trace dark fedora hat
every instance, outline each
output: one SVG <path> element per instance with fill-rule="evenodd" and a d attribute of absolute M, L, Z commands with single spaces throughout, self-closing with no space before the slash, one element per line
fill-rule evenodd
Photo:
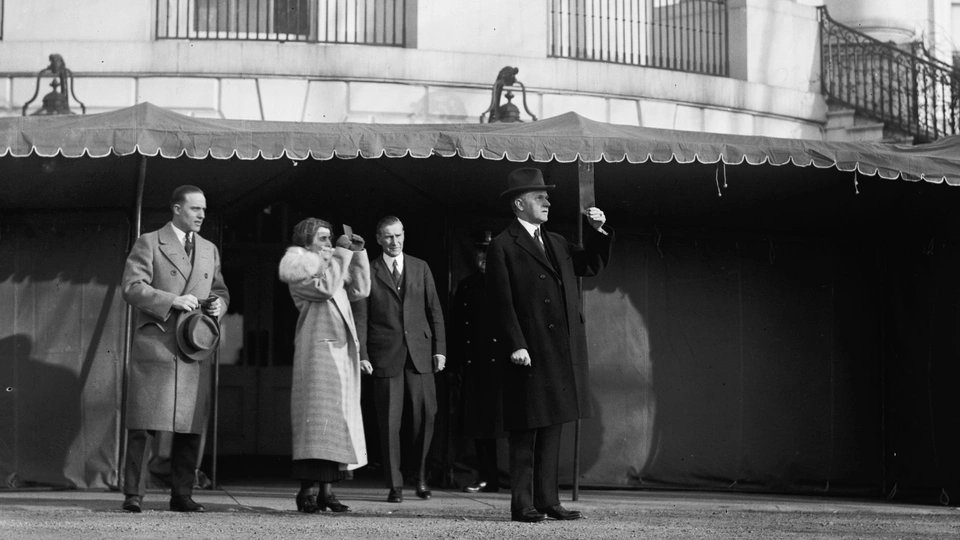
<path fill-rule="evenodd" d="M 179 350 L 186 359 L 200 361 L 207 358 L 213 353 L 220 341 L 220 330 L 218 321 L 214 318 L 197 309 L 189 312 L 182 312 L 178 317 L 176 328 L 176 337 Z"/>
<path fill-rule="evenodd" d="M 500 194 L 501 199 L 514 195 L 530 191 L 536 191 L 553 189 L 556 185 L 545 185 L 542 173 L 538 168 L 527 167 L 513 170 L 507 177 L 507 189 Z"/>

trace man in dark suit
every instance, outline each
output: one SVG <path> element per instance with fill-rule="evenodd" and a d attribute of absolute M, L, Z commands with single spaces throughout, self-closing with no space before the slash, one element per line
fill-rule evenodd
<path fill-rule="evenodd" d="M 612 231 L 604 230 L 605 216 L 597 207 L 588 208 L 584 214 L 590 226 L 585 228 L 583 248 L 571 243 L 560 235 L 543 230 L 550 208 L 548 193 L 554 186 L 545 184 L 541 170 L 521 167 L 508 175 L 508 189 L 500 195 L 508 201 L 516 219 L 492 241 L 487 254 L 487 283 L 509 361 L 504 367 L 503 382 L 504 427 L 509 432 L 512 521 L 541 522 L 546 516 L 562 520 L 580 519 L 582 513 L 565 509 L 560 503 L 558 482 L 559 452 L 563 424 L 589 415 L 588 368 L 584 322 L 576 277 L 596 275 L 608 263 L 612 244 Z"/>
<path fill-rule="evenodd" d="M 127 303 L 135 308 L 135 325 L 130 359 L 126 406 L 127 447 L 124 468 L 124 511 L 141 512 L 146 466 L 147 443 L 150 437 L 161 431 L 173 432 L 171 454 L 171 511 L 201 512 L 205 509 L 191 498 L 199 456 L 201 437 L 208 411 L 212 363 L 196 351 L 184 351 L 178 343 L 178 320 L 181 315 L 201 308 L 206 315 L 218 320 L 226 311 L 230 296 L 221 274 L 220 256 L 216 246 L 198 234 L 205 217 L 206 201 L 203 192 L 195 186 L 180 186 L 173 193 L 171 200 L 172 219 L 164 227 L 139 237 L 127 259 L 122 278 L 122 294 Z"/>
<path fill-rule="evenodd" d="M 369 297 L 358 304 L 358 325 L 361 336 L 361 370 L 373 376 L 373 395 L 379 431 L 381 451 L 389 502 L 402 503 L 402 489 L 400 432 L 404 408 L 409 409 L 412 448 L 410 454 L 418 459 L 416 493 L 422 499 L 430 499 L 432 494 L 426 483 L 426 459 L 432 439 L 437 405 L 434 372 L 443 370 L 446 362 L 444 320 L 432 273 L 425 261 L 403 253 L 404 233 L 403 225 L 398 218 L 389 215 L 378 222 L 376 238 L 383 251 L 382 256 L 371 261 L 371 291 Z"/>

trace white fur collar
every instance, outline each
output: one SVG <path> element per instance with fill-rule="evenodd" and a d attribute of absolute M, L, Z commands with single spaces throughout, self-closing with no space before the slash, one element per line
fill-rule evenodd
<path fill-rule="evenodd" d="M 330 261 L 330 254 L 326 252 L 322 254 L 310 251 L 298 246 L 293 246 L 288 248 L 279 265 L 279 277 L 282 282 L 287 283 L 297 283 L 313 277 L 321 273 L 322 270 L 326 268 Z"/>

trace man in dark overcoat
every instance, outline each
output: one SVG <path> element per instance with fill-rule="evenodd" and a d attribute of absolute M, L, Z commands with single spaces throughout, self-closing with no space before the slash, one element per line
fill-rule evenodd
<path fill-rule="evenodd" d="M 475 272 L 462 279 L 458 285 L 451 307 L 453 346 L 451 360 L 457 368 L 460 380 L 460 425 L 464 439 L 473 439 L 477 461 L 477 476 L 474 482 L 464 486 L 463 491 L 470 493 L 499 491 L 499 469 L 497 459 L 497 440 L 506 436 L 503 426 L 501 368 L 502 359 L 497 358 L 500 347 L 497 339 L 498 329 L 485 283 L 486 249 L 491 241 L 491 231 L 485 231 L 484 235 L 476 244 L 474 256 Z"/>
<path fill-rule="evenodd" d="M 378 222 L 376 238 L 383 251 L 381 256 L 371 260 L 371 292 L 366 299 L 355 304 L 358 330 L 361 340 L 361 370 L 373 376 L 373 396 L 386 484 L 389 490 L 387 500 L 396 503 L 402 502 L 401 445 L 401 426 L 405 407 L 411 420 L 409 438 L 413 444 L 409 454 L 417 459 L 416 496 L 429 500 L 433 494 L 426 484 L 426 461 L 433 435 L 437 403 L 434 373 L 443 370 L 446 360 L 444 319 L 433 276 L 426 262 L 403 252 L 404 236 L 403 224 L 395 216 L 387 216 Z"/>
<path fill-rule="evenodd" d="M 582 518 L 581 512 L 564 509 L 559 500 L 558 473 L 562 425 L 589 415 L 588 365 L 583 315 L 576 276 L 594 276 L 608 263 L 612 245 L 613 232 L 603 228 L 605 216 L 597 207 L 588 208 L 584 214 L 590 226 L 584 228 L 584 247 L 572 244 L 559 234 L 546 231 L 542 226 L 548 219 L 550 206 L 548 192 L 554 186 L 545 184 L 541 170 L 521 167 L 508 175 L 508 189 L 501 194 L 509 203 L 516 219 L 492 241 L 487 254 L 487 281 L 509 362 L 505 363 L 503 381 L 504 424 L 509 433 L 511 490 L 511 517 L 514 521 L 535 522 L 548 517 L 565 520 Z"/>
<path fill-rule="evenodd" d="M 221 274 L 220 254 L 216 246 L 198 234 L 205 217 L 206 201 L 203 192 L 195 186 L 179 186 L 171 196 L 172 219 L 163 228 L 140 236 L 128 256 L 122 278 L 122 292 L 124 300 L 134 307 L 135 323 L 130 359 L 126 406 L 127 447 L 124 466 L 124 510 L 140 513 L 144 489 L 148 440 L 158 431 L 172 431 L 170 510 L 186 512 L 202 512 L 205 508 L 191 499 L 203 428 L 208 413 L 211 378 L 211 359 L 198 359 L 180 349 L 176 335 L 179 316 L 200 309 L 210 317 L 219 319 L 226 311 L 230 296 Z"/>

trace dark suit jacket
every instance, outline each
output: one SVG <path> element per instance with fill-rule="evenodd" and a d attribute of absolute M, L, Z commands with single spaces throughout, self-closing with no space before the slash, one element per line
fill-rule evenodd
<path fill-rule="evenodd" d="M 390 271 L 380 255 L 371 262 L 371 289 L 369 297 L 355 304 L 355 310 L 361 342 L 361 359 L 368 359 L 373 366 L 373 377 L 393 377 L 402 373 L 408 352 L 418 373 L 430 373 L 434 371 L 432 357 L 435 353 L 446 355 L 444 319 L 433 276 L 426 262 L 404 253 L 403 295 L 397 293 Z"/>
<path fill-rule="evenodd" d="M 612 244 L 612 230 L 606 236 L 587 226 L 584 231 L 584 248 L 574 245 L 558 234 L 541 229 L 547 249 L 553 253 L 557 265 L 552 264 L 519 222 L 515 220 L 491 242 L 487 254 L 487 286 L 504 343 L 503 401 L 505 429 L 510 430 L 532 429 L 572 421 L 590 414 L 587 355 L 584 323 L 576 276 L 594 276 L 608 263 Z M 517 366 L 508 360 L 511 352 L 523 348 L 529 351 L 532 367 Z"/>

